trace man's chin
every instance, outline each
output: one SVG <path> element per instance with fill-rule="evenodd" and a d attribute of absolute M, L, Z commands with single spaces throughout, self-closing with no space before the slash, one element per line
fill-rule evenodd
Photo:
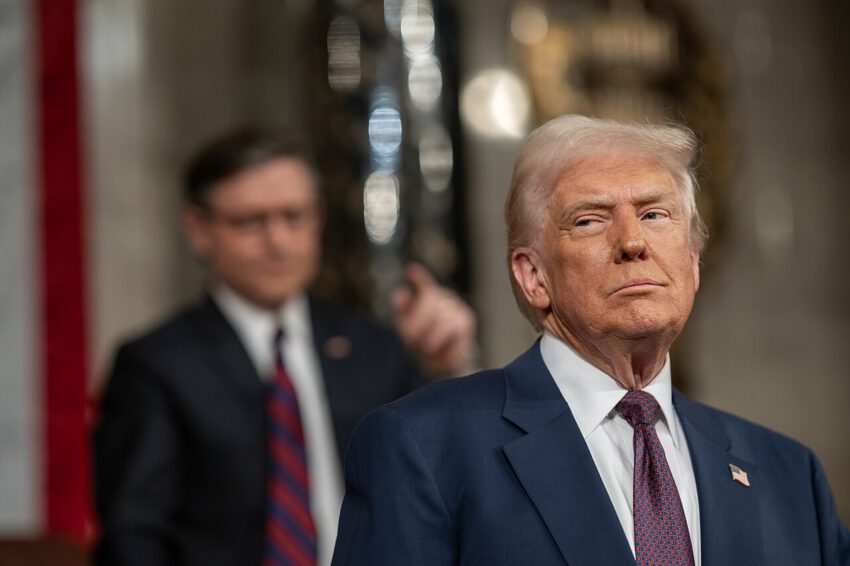
<path fill-rule="evenodd" d="M 243 297 L 257 306 L 269 310 L 276 310 L 283 306 L 290 299 L 301 292 L 301 288 L 292 287 L 284 289 L 274 289 L 254 290 L 248 293 L 242 293 Z"/>
<path fill-rule="evenodd" d="M 668 316 L 643 315 L 635 317 L 630 320 L 620 321 L 613 325 L 611 334 L 623 339 L 631 341 L 653 340 L 661 338 L 669 339 L 671 335 L 675 337 L 680 331 L 682 327 Z"/>
<path fill-rule="evenodd" d="M 292 298 L 305 291 L 313 279 L 307 273 L 288 273 L 284 275 L 256 277 L 243 281 L 241 285 L 237 285 L 235 280 L 230 284 L 231 288 L 252 303 L 262 308 L 272 310 L 279 308 Z"/>

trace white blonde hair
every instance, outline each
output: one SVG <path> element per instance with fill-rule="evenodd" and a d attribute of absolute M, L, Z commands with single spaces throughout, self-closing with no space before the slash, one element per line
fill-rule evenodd
<path fill-rule="evenodd" d="M 707 237 L 707 231 L 696 207 L 696 193 L 698 189 L 694 166 L 699 144 L 693 132 L 684 126 L 667 126 L 643 124 L 629 124 L 577 115 L 565 115 L 549 121 L 532 132 L 526 139 L 517 158 L 505 207 L 505 217 L 507 232 L 507 257 L 512 289 L 521 312 L 540 331 L 537 310 L 529 304 L 513 275 L 511 267 L 511 256 L 516 249 L 523 247 L 535 248 L 544 222 L 547 208 L 555 187 L 566 171 L 580 160 L 589 156 L 619 154 L 639 155 L 652 157 L 671 174 L 679 193 L 685 216 L 690 226 L 689 242 L 692 249 L 698 253 L 703 250 Z"/>

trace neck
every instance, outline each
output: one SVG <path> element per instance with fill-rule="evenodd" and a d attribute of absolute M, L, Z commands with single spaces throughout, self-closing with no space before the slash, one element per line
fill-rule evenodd
<path fill-rule="evenodd" d="M 596 337 L 580 336 L 557 324 L 551 324 L 548 320 L 544 322 L 544 327 L 556 337 L 565 342 L 589 362 L 607 374 L 627 390 L 640 390 L 651 383 L 663 367 L 673 339 L 665 336 L 643 336 L 639 338 L 626 338 L 614 336 Z"/>
<path fill-rule="evenodd" d="M 236 301 L 245 307 L 257 312 L 265 312 L 269 314 L 278 314 L 284 306 L 294 298 L 298 293 L 284 297 L 266 298 L 241 292 L 233 287 L 217 279 L 213 278 L 208 286 L 212 293 L 218 296 L 229 295 L 233 301 Z"/>

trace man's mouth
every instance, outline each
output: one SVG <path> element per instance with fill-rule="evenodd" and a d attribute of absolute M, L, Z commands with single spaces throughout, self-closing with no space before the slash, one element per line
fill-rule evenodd
<path fill-rule="evenodd" d="M 615 288 L 609 295 L 621 293 L 648 291 L 654 288 L 663 287 L 661 283 L 655 280 L 646 278 L 639 278 L 630 280 Z"/>

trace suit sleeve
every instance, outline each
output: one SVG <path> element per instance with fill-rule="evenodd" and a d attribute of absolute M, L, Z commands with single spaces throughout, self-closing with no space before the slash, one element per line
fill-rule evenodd
<path fill-rule="evenodd" d="M 396 399 L 400 398 L 432 382 L 435 378 L 429 378 L 411 352 L 408 351 L 399 338 L 399 343 L 398 348 L 402 353 L 401 355 L 403 360 L 399 374 L 399 388 L 396 395 Z"/>
<path fill-rule="evenodd" d="M 840 519 L 838 515 L 834 499 L 824 471 L 820 463 L 814 455 L 812 455 L 813 477 L 813 485 L 815 494 L 818 518 L 822 557 L 821 563 L 825 566 L 850 566 L 850 532 Z"/>
<path fill-rule="evenodd" d="M 181 454 L 177 419 L 163 384 L 132 349 L 124 347 L 119 351 L 101 403 L 101 417 L 94 436 L 94 456 L 96 505 L 101 523 L 102 539 L 96 554 L 96 563 L 100 566 L 168 566 L 174 563 L 172 540 L 174 535 L 173 519 L 180 481 Z"/>
<path fill-rule="evenodd" d="M 380 566 L 384 565 L 429 566 L 456 564 L 456 542 L 453 524 L 426 458 L 407 424 L 391 409 L 384 407 L 368 416 L 354 432 L 346 457 L 346 490 L 332 566 Z"/>

